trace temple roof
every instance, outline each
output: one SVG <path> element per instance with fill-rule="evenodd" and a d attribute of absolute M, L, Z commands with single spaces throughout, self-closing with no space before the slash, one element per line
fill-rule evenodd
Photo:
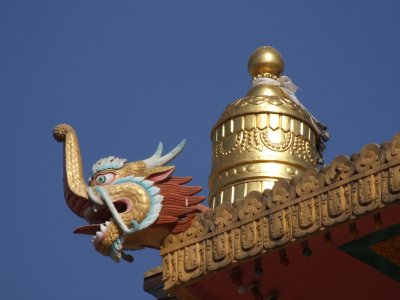
<path fill-rule="evenodd" d="M 284 249 L 296 244 L 300 245 L 299 251 L 305 256 L 311 255 L 314 251 L 308 242 L 314 237 L 323 235 L 326 246 L 339 242 L 343 245 L 358 237 L 361 230 L 364 235 L 394 224 L 399 221 L 393 216 L 398 215 L 398 204 L 400 197 L 400 133 L 391 140 L 380 145 L 372 144 L 364 146 L 360 152 L 349 157 L 339 156 L 329 165 L 319 171 L 311 168 L 291 181 L 279 180 L 271 190 L 266 190 L 262 193 L 255 191 L 251 192 L 243 199 L 234 203 L 224 203 L 202 216 L 198 215 L 188 230 L 180 234 L 167 236 L 160 253 L 163 258 L 163 279 L 166 290 L 173 290 L 180 286 L 189 286 L 206 278 L 216 272 L 220 273 L 264 255 L 270 255 L 274 252 L 279 253 L 281 263 L 285 264 L 286 256 Z M 347 224 L 347 235 L 342 233 L 337 239 L 330 234 L 338 227 L 343 228 L 343 224 Z M 371 226 L 362 225 L 367 215 L 373 215 L 369 218 Z M 382 215 L 389 216 L 382 220 Z"/>

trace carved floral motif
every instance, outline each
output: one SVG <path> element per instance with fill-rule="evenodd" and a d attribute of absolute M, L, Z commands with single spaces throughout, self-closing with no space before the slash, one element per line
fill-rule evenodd
<path fill-rule="evenodd" d="M 313 163 L 315 150 L 308 140 L 307 140 L 301 136 L 296 136 L 291 132 L 285 132 L 281 129 L 277 129 L 274 134 L 278 133 L 280 137 L 279 142 L 274 141 L 270 138 L 272 129 L 268 128 L 262 130 L 258 128 L 254 128 L 250 130 L 242 130 L 236 134 L 232 134 L 222 140 L 217 142 L 214 150 L 213 157 L 217 161 L 222 158 L 237 152 L 237 153 L 258 151 L 261 152 L 265 149 L 268 149 L 281 152 L 289 150 L 289 154 L 293 156 L 297 156 L 308 162 Z"/>
<path fill-rule="evenodd" d="M 214 154 L 214 158 L 218 160 L 222 157 L 227 156 L 237 151 L 240 153 L 247 151 L 247 152 L 258 151 L 262 151 L 266 148 L 277 151 L 284 151 L 288 150 L 294 140 L 298 141 L 295 148 L 291 152 L 292 155 L 301 153 L 303 155 L 307 156 L 307 150 L 309 153 L 309 142 L 304 140 L 299 137 L 294 137 L 292 132 L 285 132 L 279 128 L 277 132 L 279 134 L 280 138 L 279 142 L 273 142 L 270 137 L 272 129 L 268 128 L 262 130 L 256 127 L 249 130 L 242 130 L 235 134 L 232 134 L 223 140 L 216 142 L 216 145 Z M 304 147 L 299 145 L 304 142 Z"/>

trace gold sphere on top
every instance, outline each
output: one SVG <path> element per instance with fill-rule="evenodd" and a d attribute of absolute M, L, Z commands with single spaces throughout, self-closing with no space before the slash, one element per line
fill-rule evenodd
<path fill-rule="evenodd" d="M 283 59 L 281 55 L 275 48 L 268 46 L 262 46 L 254 51 L 250 57 L 248 63 L 248 70 L 250 74 L 253 78 L 266 74 L 270 74 L 279 77 L 283 73 L 284 69 L 284 63 Z"/>

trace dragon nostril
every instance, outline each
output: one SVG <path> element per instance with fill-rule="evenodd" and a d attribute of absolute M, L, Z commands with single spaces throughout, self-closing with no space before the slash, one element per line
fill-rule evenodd
<path fill-rule="evenodd" d="M 119 200 L 114 202 L 113 203 L 115 207 L 118 212 L 118 213 L 122 213 L 126 212 L 128 207 L 127 208 L 127 204 L 123 201 Z"/>

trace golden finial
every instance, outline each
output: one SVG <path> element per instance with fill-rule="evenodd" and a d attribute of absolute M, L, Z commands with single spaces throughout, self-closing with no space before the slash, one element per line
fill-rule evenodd
<path fill-rule="evenodd" d="M 295 96 L 296 87 L 287 76 L 282 76 L 284 69 L 284 62 L 279 52 L 271 47 L 265 46 L 256 49 L 250 57 L 248 63 L 248 69 L 252 79 L 251 88 L 245 96 L 228 105 L 213 129 L 211 135 L 213 151 L 212 169 L 209 181 L 209 199 L 210 207 L 215 208 L 223 202 L 234 202 L 245 197 L 252 191 L 262 192 L 266 189 L 271 189 L 279 178 L 289 181 L 295 176 L 303 173 L 306 169 L 315 168 L 320 161 L 324 144 L 328 137 L 326 130 L 304 107 Z"/>
<path fill-rule="evenodd" d="M 283 59 L 281 55 L 275 48 L 268 46 L 262 46 L 254 51 L 250 57 L 248 63 L 248 70 L 250 74 L 253 78 L 262 77 L 273 77 L 277 78 L 283 73 L 284 69 L 284 63 Z"/>

